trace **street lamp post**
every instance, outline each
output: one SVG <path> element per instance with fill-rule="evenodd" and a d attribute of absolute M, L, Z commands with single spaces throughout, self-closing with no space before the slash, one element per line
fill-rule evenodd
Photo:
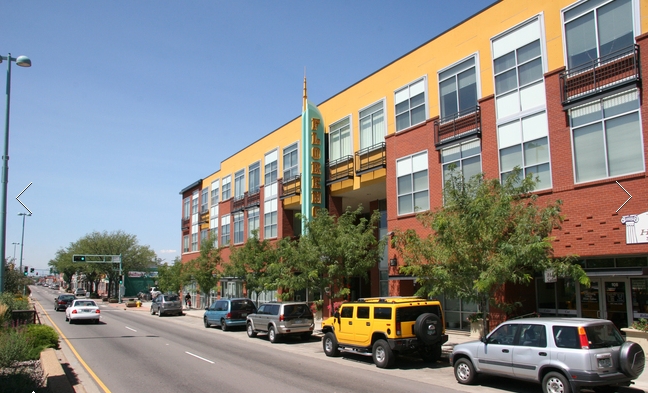
<path fill-rule="evenodd" d="M 9 52 L 8 56 L 0 56 L 0 62 L 7 61 L 6 97 L 6 111 L 4 137 L 4 150 L 2 158 L 2 171 L 1 176 L 2 190 L 0 198 L 0 289 L 1 294 L 4 290 L 4 274 L 6 259 L 6 225 L 7 219 L 6 215 L 7 207 L 7 195 L 8 169 L 9 133 L 10 101 L 11 62 L 16 62 L 17 66 L 26 67 L 31 67 L 31 60 L 25 56 L 20 56 L 14 59 Z"/>
<path fill-rule="evenodd" d="M 21 246 L 20 255 L 20 263 L 19 272 L 23 273 L 22 272 L 23 253 L 24 243 L 24 236 L 25 220 L 26 216 L 30 216 L 33 214 L 29 213 L 18 213 L 18 215 L 23 217 L 22 230 Z M 23 296 L 25 293 L 25 289 L 23 286 Z"/>
<path fill-rule="evenodd" d="M 21 243 L 13 242 L 12 245 L 14 245 L 13 259 L 14 267 L 15 265 L 15 261 L 16 259 L 15 254 L 16 256 L 16 246 Z"/>

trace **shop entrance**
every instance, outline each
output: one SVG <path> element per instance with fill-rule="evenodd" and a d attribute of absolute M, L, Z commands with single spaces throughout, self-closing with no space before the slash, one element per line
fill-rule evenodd
<path fill-rule="evenodd" d="M 620 329 L 628 326 L 628 292 L 629 284 L 627 279 L 617 278 L 616 277 L 611 279 L 590 277 L 591 284 L 589 288 L 581 288 L 581 315 L 585 318 L 599 318 L 611 320 Z"/>

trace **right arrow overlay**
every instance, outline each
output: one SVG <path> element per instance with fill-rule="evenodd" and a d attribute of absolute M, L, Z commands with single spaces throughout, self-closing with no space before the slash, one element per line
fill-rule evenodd
<path fill-rule="evenodd" d="M 621 185 L 617 180 L 616 182 L 624 191 L 625 192 L 629 195 L 629 197 L 616 211 L 617 214 L 619 210 L 632 198 L 632 195 L 622 186 Z"/>

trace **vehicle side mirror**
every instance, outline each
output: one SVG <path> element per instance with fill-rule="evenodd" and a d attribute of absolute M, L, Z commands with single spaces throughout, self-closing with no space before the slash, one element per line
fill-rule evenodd
<path fill-rule="evenodd" d="M 488 341 L 486 337 L 481 337 L 480 340 L 482 342 L 485 344 L 488 344 Z"/>

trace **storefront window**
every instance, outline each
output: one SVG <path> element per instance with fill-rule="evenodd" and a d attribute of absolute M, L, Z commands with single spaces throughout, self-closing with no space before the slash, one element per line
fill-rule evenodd
<path fill-rule="evenodd" d="M 545 283 L 543 278 L 536 278 L 536 287 L 538 303 L 538 312 L 543 316 L 577 316 L 576 303 L 576 297 L 575 282 L 570 279 L 559 278 L 556 283 Z"/>
<path fill-rule="evenodd" d="M 617 267 L 630 267 L 647 266 L 648 261 L 646 257 L 629 257 L 625 258 L 616 258 L 616 263 Z"/>
<path fill-rule="evenodd" d="M 633 314 L 633 319 L 648 318 L 648 279 L 644 278 L 638 279 L 631 279 L 632 302 Z"/>

